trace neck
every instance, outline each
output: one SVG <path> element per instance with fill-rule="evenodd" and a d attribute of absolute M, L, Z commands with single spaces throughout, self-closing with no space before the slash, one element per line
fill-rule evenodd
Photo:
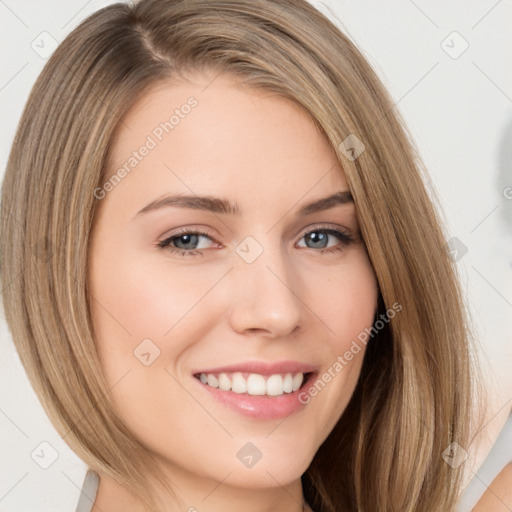
<path fill-rule="evenodd" d="M 176 496 L 170 496 L 162 493 L 157 496 L 158 507 L 159 512 L 199 512 L 206 509 L 210 512 L 237 512 L 241 510 L 246 512 L 313 512 L 303 498 L 301 478 L 282 486 L 269 472 L 268 487 L 262 488 L 249 488 L 230 485 L 230 474 L 226 475 L 218 481 L 183 473 L 179 475 L 173 475 L 172 480 Z M 96 499 L 91 512 L 140 512 L 143 508 L 142 503 L 127 490 L 107 475 L 100 474 L 100 482 Z"/>

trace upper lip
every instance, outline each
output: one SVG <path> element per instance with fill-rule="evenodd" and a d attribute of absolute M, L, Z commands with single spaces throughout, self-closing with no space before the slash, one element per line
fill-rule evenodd
<path fill-rule="evenodd" d="M 221 373 L 227 373 L 244 372 L 265 375 L 292 373 L 291 374 L 316 372 L 317 368 L 309 364 L 296 361 L 263 362 L 259 361 L 249 361 L 213 368 L 201 369 L 193 372 L 193 374 L 208 373 L 216 374 Z"/>

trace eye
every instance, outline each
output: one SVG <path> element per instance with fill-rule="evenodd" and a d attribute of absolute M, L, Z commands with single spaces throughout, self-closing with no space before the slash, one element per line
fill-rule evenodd
<path fill-rule="evenodd" d="M 212 240 L 212 238 L 206 233 L 200 231 L 188 229 L 183 229 L 157 244 L 159 248 L 166 248 L 172 252 L 179 253 L 183 255 L 193 256 L 198 255 L 204 255 L 199 249 L 203 249 L 206 247 L 198 247 L 198 243 L 201 238 L 206 238 Z M 177 243 L 178 247 L 172 245 Z"/>
<path fill-rule="evenodd" d="M 157 247 L 185 256 L 193 256 L 204 255 L 203 250 L 207 248 L 201 243 L 201 239 L 206 239 L 213 240 L 209 233 L 185 228 L 157 243 Z M 318 252 L 325 253 L 335 252 L 341 250 L 356 240 L 347 232 L 324 226 L 318 226 L 303 234 L 301 239 L 305 239 L 307 243 L 314 244 L 311 246 L 306 246 L 306 248 L 315 249 L 322 249 Z M 338 243 L 333 246 L 329 246 L 329 242 L 330 238 L 338 238 Z"/>
<path fill-rule="evenodd" d="M 334 229 L 332 227 L 318 226 L 302 235 L 302 238 L 306 240 L 306 243 L 310 242 L 314 245 L 307 248 L 322 249 L 321 253 L 338 251 L 342 250 L 351 243 L 355 241 L 353 237 L 345 231 Z M 339 243 L 331 247 L 328 246 L 330 236 L 338 239 Z"/>

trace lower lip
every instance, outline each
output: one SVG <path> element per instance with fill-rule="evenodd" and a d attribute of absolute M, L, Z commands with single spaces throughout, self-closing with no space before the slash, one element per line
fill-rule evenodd
<path fill-rule="evenodd" d="M 230 391 L 225 391 L 204 384 L 194 376 L 194 380 L 212 397 L 221 403 L 248 417 L 264 420 L 269 420 L 283 418 L 300 410 L 306 405 L 299 400 L 299 396 L 303 396 L 317 375 L 311 372 L 297 391 L 273 397 L 265 395 L 250 395 L 246 393 L 237 393 Z"/>

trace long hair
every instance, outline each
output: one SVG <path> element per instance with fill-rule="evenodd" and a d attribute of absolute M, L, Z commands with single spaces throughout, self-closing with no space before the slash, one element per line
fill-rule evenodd
<path fill-rule="evenodd" d="M 2 189 L 1 232 L 1 274 L 6 319 L 25 370 L 51 421 L 68 445 L 92 469 L 109 475 L 141 499 L 148 510 L 155 509 L 151 487 L 159 479 L 153 457 L 115 414 L 102 371 L 91 320 L 88 286 L 88 246 L 98 200 L 93 192 L 104 182 L 109 152 L 117 128 L 132 105 L 156 84 L 168 83 L 198 69 L 233 75 L 243 84 L 287 97 L 305 108 L 336 153 L 353 197 L 362 236 L 378 281 L 381 313 L 398 303 L 402 309 L 369 341 L 358 383 L 349 404 L 302 478 L 305 497 L 316 512 L 361 511 L 431 512 L 452 510 L 460 492 L 461 468 L 448 464 L 442 454 L 451 446 L 468 447 L 472 401 L 470 329 L 455 266 L 450 257 L 434 191 L 427 188 L 428 175 L 392 99 L 360 51 L 331 21 L 304 0 L 143 0 L 131 5 L 114 3 L 85 19 L 56 49 L 34 85 L 15 135 Z"/>

